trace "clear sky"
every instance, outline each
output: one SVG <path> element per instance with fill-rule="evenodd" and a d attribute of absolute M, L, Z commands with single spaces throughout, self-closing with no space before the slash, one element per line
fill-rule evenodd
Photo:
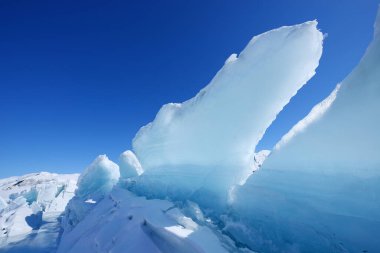
<path fill-rule="evenodd" d="M 39 0 L 0 0 L 0 177 L 23 174 L 42 170 L 63 173 L 80 172 L 99 154 L 107 154 L 112 160 L 117 160 L 119 154 L 130 147 L 132 138 L 139 128 L 153 119 L 160 106 L 169 102 L 181 102 L 192 97 L 209 82 L 230 54 L 240 52 L 253 36 L 277 27 L 317 19 L 321 30 L 329 35 L 325 41 L 323 55 L 316 75 L 297 95 L 279 116 L 259 145 L 259 149 L 270 148 L 299 120 L 318 102 L 328 95 L 338 82 L 342 80 L 359 61 L 372 37 L 374 21 L 379 0 L 225 0 L 191 0 L 142 0 L 136 1 L 114 0 L 63 1 Z"/>

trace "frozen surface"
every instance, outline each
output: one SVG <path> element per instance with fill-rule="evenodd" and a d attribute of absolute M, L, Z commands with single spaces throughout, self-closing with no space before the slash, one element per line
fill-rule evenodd
<path fill-rule="evenodd" d="M 193 98 L 180 104 L 172 103 L 163 106 L 152 123 L 141 128 L 133 141 L 133 148 L 144 170 L 133 191 L 152 197 L 190 198 L 211 206 L 227 203 L 228 193 L 234 185 L 238 184 L 252 172 L 254 165 L 252 161 L 256 146 L 267 128 L 291 98 L 314 74 L 321 56 L 323 35 L 316 27 L 316 20 L 298 25 L 279 28 L 254 37 L 239 55 L 233 54 L 208 85 Z"/>
<path fill-rule="evenodd" d="M 97 252 L 144 252 L 155 253 L 169 252 L 186 253 L 217 252 L 219 253 L 228 252 L 228 243 L 221 242 L 219 238 L 211 229 L 206 226 L 197 224 L 190 218 L 186 216 L 177 208 L 171 202 L 163 200 L 148 200 L 143 197 L 138 197 L 126 190 L 116 187 L 110 194 L 99 203 L 71 232 L 67 233 L 62 237 L 58 253 Z"/>
<path fill-rule="evenodd" d="M 265 252 L 378 252 L 380 248 L 380 146 L 380 36 L 377 32 L 366 53 L 357 67 L 325 101 L 315 107 L 312 112 L 285 136 L 258 172 L 252 175 L 244 185 L 237 191 L 234 207 L 239 218 L 234 221 L 227 222 L 226 230 L 252 249 Z M 313 117 L 321 110 L 325 113 L 319 117 Z"/>
<path fill-rule="evenodd" d="M 60 225 L 59 218 L 69 201 L 74 195 L 77 179 L 79 175 L 75 174 L 69 175 L 61 175 L 42 172 L 18 177 L 14 177 L 0 180 L 0 252 L 55 252 L 60 231 Z"/>

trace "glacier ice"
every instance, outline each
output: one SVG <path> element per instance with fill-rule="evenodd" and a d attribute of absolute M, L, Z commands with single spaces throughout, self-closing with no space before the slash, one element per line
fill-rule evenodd
<path fill-rule="evenodd" d="M 54 252 L 59 238 L 58 252 L 292 252 L 377 252 L 380 247 L 377 237 L 380 233 L 380 154 L 378 129 L 380 129 L 380 27 L 380 16 L 376 22 L 374 39 L 358 66 L 327 98 L 317 105 L 278 142 L 273 151 L 263 150 L 258 152 L 255 148 L 270 124 L 295 93 L 313 76 L 321 55 L 323 37 L 316 27 L 316 21 L 276 29 L 255 37 L 239 55 L 233 53 L 211 82 L 193 98 L 181 104 L 168 104 L 163 106 L 152 123 L 140 129 L 133 141 L 133 151 L 128 150 L 120 155 L 118 165 L 102 154 L 80 176 L 76 187 L 76 176 L 41 174 L 0 180 L 0 249 L 14 245 L 23 251 L 40 244 Z M 65 212 L 60 227 L 58 221 L 64 208 Z"/>
<path fill-rule="evenodd" d="M 139 161 L 135 155 L 131 150 L 127 150 L 121 154 L 119 158 L 120 176 L 121 179 L 125 179 L 138 176 L 142 174 L 143 170 L 141 165 Z"/>
<path fill-rule="evenodd" d="M 254 37 L 239 55 L 235 54 L 228 58 L 225 64 L 208 85 L 193 98 L 180 104 L 172 103 L 164 105 L 157 114 L 153 122 L 141 128 L 133 140 L 133 149 L 144 170 L 134 186 L 133 191 L 151 197 L 190 198 L 211 206 L 227 203 L 228 193 L 234 185 L 245 180 L 252 171 L 255 148 L 267 128 L 290 99 L 314 74 L 321 58 L 323 35 L 316 27 L 317 21 L 311 21 L 298 25 L 279 28 Z"/>
<path fill-rule="evenodd" d="M 120 176 L 119 166 L 115 163 L 108 159 L 107 155 L 100 155 L 90 164 L 80 176 L 78 180 L 75 196 L 69 203 L 66 208 L 65 216 L 63 217 L 62 225 L 64 229 L 64 233 L 67 233 L 73 229 L 92 209 L 97 202 L 102 199 L 110 193 L 114 186 L 118 183 Z"/>
<path fill-rule="evenodd" d="M 270 31 L 253 38 L 237 58 L 228 61 L 207 86 L 203 89 L 193 98 L 181 104 L 171 103 L 163 106 L 152 123 L 140 129 L 133 141 L 133 148 L 145 171 L 162 166 L 190 164 L 209 166 L 222 164 L 235 166 L 242 164 L 246 165 L 253 154 L 255 146 L 261 138 L 267 128 L 290 99 L 314 74 L 322 52 L 323 34 L 316 29 L 317 21 L 311 21 L 300 25 L 285 27 Z"/>
<path fill-rule="evenodd" d="M 335 100 L 338 92 L 340 88 L 340 84 L 338 84 L 331 94 L 326 98 L 318 104 L 314 106 L 307 116 L 298 122 L 297 124 L 292 127 L 290 131 L 283 136 L 279 142 L 275 145 L 274 149 L 277 150 L 290 141 L 295 136 L 299 133 L 303 132 L 308 126 L 316 121 L 322 117 L 327 111 Z"/>
<path fill-rule="evenodd" d="M 93 161 L 91 165 L 86 168 L 86 169 L 81 175 L 78 180 L 78 188 L 76 192 L 76 196 L 81 198 L 90 197 L 95 198 L 93 197 L 103 196 L 112 190 L 113 186 L 118 182 L 120 175 L 119 166 L 113 162 L 109 160 L 106 155 L 100 155 Z"/>
<path fill-rule="evenodd" d="M 230 221 L 225 229 L 241 242 L 258 251 L 272 252 L 377 252 L 380 248 L 379 238 L 380 233 L 380 136 L 378 132 L 380 128 L 380 34 L 376 32 L 374 38 L 359 64 L 328 98 L 314 108 L 307 117 L 295 126 L 280 142 L 259 171 L 249 178 L 247 182 L 237 190 L 234 205 L 235 212 L 239 214 L 239 222 Z M 378 29 L 380 17 L 379 12 L 376 24 Z"/>

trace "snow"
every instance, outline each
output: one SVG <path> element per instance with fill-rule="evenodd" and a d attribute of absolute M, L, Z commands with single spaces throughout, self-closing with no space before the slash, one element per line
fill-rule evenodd
<path fill-rule="evenodd" d="M 119 158 L 120 176 L 121 179 L 125 179 L 138 176 L 142 174 L 143 170 L 141 165 L 139 161 L 135 155 L 131 150 L 127 150 L 121 154 Z"/>
<path fill-rule="evenodd" d="M 54 252 L 56 248 L 60 230 L 59 218 L 64 210 L 67 204 L 74 194 L 78 174 L 66 175 L 51 174 L 44 172 L 0 180 L 0 252 Z"/>
<path fill-rule="evenodd" d="M 227 248 L 221 244 L 218 237 L 211 229 L 206 226 L 197 225 L 191 218 L 187 217 L 171 202 L 164 200 L 147 200 L 146 198 L 136 196 L 128 191 L 119 187 L 115 187 L 113 191 L 105 198 L 71 231 L 62 237 L 58 253 L 85 252 L 150 252 L 148 253 L 175 252 L 181 253 L 190 252 L 228 252 Z"/>
<path fill-rule="evenodd" d="M 255 171 L 259 169 L 262 165 L 268 156 L 270 155 L 271 151 L 269 150 L 262 150 L 254 154 L 253 158 L 253 162 L 250 163 L 253 165 L 252 170 Z"/>
<path fill-rule="evenodd" d="M 223 205 L 228 202 L 228 194 L 234 186 L 245 180 L 254 168 L 252 161 L 256 146 L 267 128 L 291 98 L 315 73 L 322 51 L 323 34 L 316 28 L 317 21 L 311 21 L 298 25 L 279 28 L 254 37 L 238 56 L 234 54 L 228 58 L 225 64 L 207 86 L 191 99 L 182 103 L 172 103 L 164 105 L 157 114 L 153 122 L 141 128 L 133 140 L 133 149 L 144 170 L 143 174 L 136 180 L 136 184 L 130 189 L 139 194 L 153 197 L 179 199 L 190 199 L 207 206 Z"/>
<path fill-rule="evenodd" d="M 282 141 L 266 160 L 261 169 L 250 177 L 235 193 L 234 212 L 240 218 L 228 220 L 226 230 L 242 243 L 257 251 L 270 252 L 378 252 L 380 248 L 378 237 L 380 233 L 380 137 L 378 133 L 380 126 L 380 34 L 375 32 L 376 35 L 359 64 L 352 72 L 328 98 L 313 109 L 308 116 L 297 124 Z"/>

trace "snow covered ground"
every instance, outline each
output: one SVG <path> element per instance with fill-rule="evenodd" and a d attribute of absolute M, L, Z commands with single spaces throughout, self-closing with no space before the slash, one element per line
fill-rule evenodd
<path fill-rule="evenodd" d="M 61 230 L 60 221 L 59 219 L 67 204 L 74 195 L 78 174 L 61 175 L 42 172 L 18 177 L 14 177 L 0 180 L 0 252 L 55 252 Z"/>
<path fill-rule="evenodd" d="M 201 220 L 197 223 L 189 217 L 185 216 L 173 203 L 165 200 L 148 200 L 143 197 L 138 197 L 126 190 L 116 186 L 115 189 L 104 199 L 97 204 L 93 203 L 94 207 L 82 221 L 69 233 L 62 237 L 58 253 L 95 252 L 149 252 L 153 253 L 168 252 L 188 253 L 207 252 L 228 252 L 228 244 L 222 245 L 217 235 L 207 225 L 199 225 L 209 222 L 205 220 Z M 191 212 L 200 212 L 200 209 L 192 209 Z M 198 217 L 201 217 L 201 213 L 198 213 Z"/>

